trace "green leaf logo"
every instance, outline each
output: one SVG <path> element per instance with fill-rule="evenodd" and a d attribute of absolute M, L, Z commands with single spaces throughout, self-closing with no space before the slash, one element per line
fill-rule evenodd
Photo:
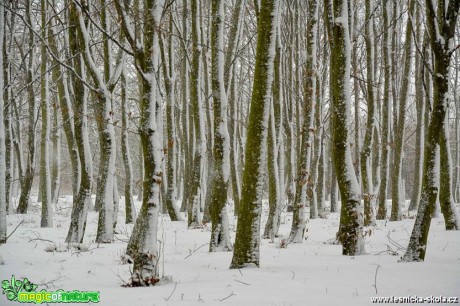
<path fill-rule="evenodd" d="M 6 295 L 7 299 L 11 301 L 16 301 L 18 300 L 18 296 L 21 291 L 31 292 L 35 291 L 38 286 L 37 285 L 32 283 L 26 278 L 23 279 L 25 280 L 17 280 L 13 274 L 10 281 L 6 280 L 3 280 L 1 284 L 2 284 L 3 294 Z"/>

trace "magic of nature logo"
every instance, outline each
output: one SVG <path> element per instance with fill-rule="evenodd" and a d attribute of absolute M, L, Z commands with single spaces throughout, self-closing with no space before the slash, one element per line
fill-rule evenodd
<path fill-rule="evenodd" d="M 87 303 L 92 302 L 97 304 L 100 300 L 100 293 L 97 291 L 81 291 L 77 290 L 69 291 L 65 291 L 60 289 L 55 291 L 48 291 L 44 289 L 37 291 L 38 285 L 31 282 L 26 278 L 22 279 L 16 279 L 14 275 L 13 275 L 10 280 L 4 280 L 1 282 L 3 293 L 9 301 L 15 301 L 23 303 L 33 303 L 37 304 L 48 303 Z"/>

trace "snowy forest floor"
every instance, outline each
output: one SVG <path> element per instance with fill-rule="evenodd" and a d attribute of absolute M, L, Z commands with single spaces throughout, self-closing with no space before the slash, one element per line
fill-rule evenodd
<path fill-rule="evenodd" d="M 161 217 L 159 237 L 161 242 L 160 275 L 167 276 L 158 286 L 145 288 L 122 288 L 123 281 L 128 281 L 132 265 L 123 263 L 122 258 L 133 226 L 124 224 L 124 199 L 120 200 L 120 210 L 115 243 L 95 245 L 98 214 L 94 212 L 89 213 L 84 243 L 80 250 L 64 243 L 68 228 L 72 201 L 71 197 L 61 197 L 54 218 L 54 228 L 40 228 L 40 206 L 34 202 L 27 215 L 8 215 L 8 233 L 12 232 L 18 224 L 22 222 L 5 245 L 0 246 L 1 280 L 8 279 L 13 275 L 17 278 L 27 278 L 41 289 L 52 291 L 59 290 L 100 291 L 100 305 L 121 306 L 186 305 L 372 305 L 371 297 L 382 296 L 417 296 L 421 297 L 438 296 L 460 296 L 460 233 L 456 231 L 446 232 L 442 216 L 432 220 L 426 259 L 424 263 L 398 263 L 408 243 L 414 219 L 406 219 L 396 222 L 378 221 L 366 237 L 366 255 L 355 257 L 341 256 L 341 246 L 333 244 L 339 221 L 337 213 L 329 214 L 327 219 L 309 220 L 307 238 L 303 244 L 292 244 L 282 249 L 282 238 L 277 238 L 273 241 L 261 240 L 261 268 L 229 270 L 232 253 L 209 253 L 210 223 L 202 229 L 188 230 L 185 222 L 171 222 L 167 216 Z M 291 213 L 283 213 L 280 234 L 287 236 L 291 225 Z M 18 305 L 18 302 L 8 302 L 5 296 L 0 296 L 0 305 Z M 235 228 L 231 217 L 232 240 L 235 235 Z M 262 227 L 268 212 L 266 206 L 262 219 Z"/>

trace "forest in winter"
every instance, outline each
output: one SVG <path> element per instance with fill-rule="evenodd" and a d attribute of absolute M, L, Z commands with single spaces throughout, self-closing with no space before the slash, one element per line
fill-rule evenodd
<path fill-rule="evenodd" d="M 379 303 L 460 304 L 460 21 L 460 0 L 0 0 L 0 280 L 2 285 L 1 306 L 22 303 L 98 303 L 102 305 L 369 305 Z"/>

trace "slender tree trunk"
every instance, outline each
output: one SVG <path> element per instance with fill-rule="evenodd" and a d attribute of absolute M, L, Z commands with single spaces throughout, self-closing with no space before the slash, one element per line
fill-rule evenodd
<path fill-rule="evenodd" d="M 3 113 L 5 104 L 3 92 L 4 92 L 4 74 L 2 71 L 0 74 L 0 245 L 6 243 L 7 235 L 6 207 L 6 193 L 5 195 L 6 188 L 5 184 L 6 178 L 6 155 L 5 138 L 4 113 Z M 0 48 L 1 52 L 0 57 L 0 67 L 4 68 L 3 61 L 4 57 L 3 55 L 5 51 L 4 49 L 5 45 L 3 39 L 4 41 L 5 27 L 5 21 L 4 6 L 0 4 Z"/>
<path fill-rule="evenodd" d="M 373 28 L 373 23 L 374 5 L 373 1 L 366 1 L 365 41 L 366 47 L 366 55 L 367 73 L 366 77 L 367 101 L 367 121 L 365 134 L 361 154 L 361 183 L 364 194 L 364 225 L 366 226 L 375 224 L 375 216 L 372 204 L 373 194 L 372 158 L 371 157 L 375 126 L 375 118 L 374 85 L 374 52 L 373 41 L 374 37 Z"/>
<path fill-rule="evenodd" d="M 316 101 L 317 72 L 316 59 L 316 52 L 318 4 L 316 0 L 309 1 L 308 9 L 307 38 L 307 52 L 308 58 L 306 62 L 305 88 L 303 110 L 304 117 L 301 134 L 302 138 L 300 155 L 297 160 L 297 183 L 293 208 L 293 216 L 290 234 L 288 240 L 289 243 L 302 243 L 304 239 L 306 226 L 306 215 L 305 208 L 307 204 L 307 189 L 310 178 L 310 169 L 313 141 L 315 105 Z"/>
<path fill-rule="evenodd" d="M 452 163 L 449 141 L 449 128 L 448 109 L 446 110 L 445 127 L 445 131 L 440 136 L 440 181 L 439 200 L 441 211 L 444 217 L 446 230 L 460 230 L 460 217 L 453 199 L 452 180 L 452 169 L 451 171 Z"/>
<path fill-rule="evenodd" d="M 41 22 L 42 29 L 41 33 L 43 37 L 41 45 L 41 87 L 40 103 L 42 122 L 40 153 L 40 189 L 42 190 L 41 197 L 42 208 L 41 223 L 41 227 L 53 227 L 53 205 L 51 197 L 51 181 L 49 141 L 50 135 L 50 116 L 49 93 L 49 80 L 47 71 L 48 67 L 47 51 L 45 43 L 46 41 L 45 37 L 47 32 L 46 28 L 47 18 L 47 4 L 45 0 L 41 0 Z"/>
<path fill-rule="evenodd" d="M 200 38 L 200 33 L 198 16 L 199 4 L 199 0 L 193 0 L 191 3 L 192 25 L 192 62 L 190 74 L 190 97 L 193 113 L 193 125 L 195 133 L 195 142 L 193 156 L 193 166 L 191 170 L 191 177 L 188 210 L 188 226 L 192 228 L 197 227 L 201 227 L 202 222 L 200 214 L 201 202 L 204 195 L 203 188 L 201 181 L 202 168 L 204 164 L 206 141 L 204 134 L 204 116 L 202 110 L 202 100 L 200 96 L 200 83 L 199 76 L 201 69 L 200 59 L 201 47 L 199 46 Z"/>
<path fill-rule="evenodd" d="M 134 206 L 133 189 L 133 176 L 132 163 L 130 151 L 129 138 L 129 120 L 128 116 L 129 112 L 127 95 L 126 90 L 126 72 L 124 68 L 123 69 L 120 82 L 121 88 L 121 107 L 122 117 L 121 148 L 123 161 L 124 165 L 125 175 L 125 184 L 124 188 L 125 204 L 125 224 L 130 224 L 135 222 L 136 216 L 136 211 Z"/>
<path fill-rule="evenodd" d="M 35 67 L 35 59 L 32 51 L 28 54 L 28 69 L 26 79 L 27 86 L 28 114 L 29 115 L 28 122 L 28 128 L 27 132 L 28 136 L 27 145 L 28 154 L 26 167 L 21 184 L 21 193 L 17 209 L 17 213 L 23 214 L 27 213 L 31 189 L 35 172 L 35 149 L 36 145 L 35 136 L 35 127 L 37 116 L 37 109 L 35 99 L 35 94 L 33 86 L 33 74 Z M 25 19 L 28 24 L 32 24 L 31 19 L 31 1 L 27 0 L 25 4 Z M 34 36 L 33 29 L 29 28 L 28 34 L 29 38 L 28 49 L 33 50 L 34 44 Z"/>
<path fill-rule="evenodd" d="M 335 171 L 333 166 L 331 166 L 331 190 L 330 201 L 331 205 L 330 210 L 332 212 L 339 212 L 338 208 L 337 189 L 337 179 Z M 330 163 L 332 164 L 332 162 L 330 159 Z"/>
<path fill-rule="evenodd" d="M 423 92 L 423 63 L 420 55 L 415 57 L 415 75 L 420 76 L 415 81 L 415 91 L 416 113 L 417 122 L 416 127 L 415 153 L 414 166 L 414 175 L 412 195 L 408 211 L 416 210 L 420 198 L 422 173 L 423 168 L 422 159 L 424 149 L 424 145 L 423 145 L 425 137 L 424 130 L 424 126 L 425 100 L 425 96 Z M 421 41 L 421 26 L 417 26 L 416 35 L 415 39 L 417 44 L 420 45 Z M 421 7 L 417 6 L 416 24 L 419 24 Z"/>
<path fill-rule="evenodd" d="M 405 194 L 400 195 L 400 190 L 403 153 L 404 138 L 406 109 L 407 100 L 409 92 L 409 82 L 412 58 L 412 52 L 413 22 L 415 10 L 415 0 L 411 0 L 409 6 L 409 13 L 410 15 L 408 19 L 406 31 L 404 57 L 405 55 L 404 64 L 404 69 L 402 75 L 398 117 L 397 123 L 395 123 L 394 144 L 395 149 L 394 152 L 392 184 L 392 207 L 390 220 L 393 221 L 401 220 L 401 207 L 405 201 Z"/>
<path fill-rule="evenodd" d="M 390 138 L 390 122 L 391 118 L 389 112 L 391 104 L 391 44 L 390 46 L 391 37 L 389 37 L 389 31 L 383 31 L 383 41 L 382 39 L 384 84 L 382 106 L 382 142 L 381 140 L 382 150 L 381 181 L 379 192 L 378 203 L 377 219 L 380 220 L 386 219 L 387 215 L 386 201 L 389 170 L 389 160 L 391 147 Z M 390 22 L 391 5 L 390 1 L 382 0 L 383 24 L 384 29 L 388 29 Z"/>
<path fill-rule="evenodd" d="M 100 152 L 99 163 L 99 176 L 96 197 L 96 207 L 100 207 L 96 242 L 101 243 L 109 243 L 113 241 L 113 231 L 115 204 L 114 190 L 116 153 L 115 134 L 113 120 L 112 93 L 116 84 L 112 79 L 118 79 L 121 70 L 116 70 L 117 75 L 113 73 L 111 67 L 112 63 L 111 48 L 107 34 L 110 28 L 107 13 L 107 8 L 105 0 L 101 0 L 101 23 L 105 33 L 103 34 L 104 40 L 103 44 L 104 64 L 103 74 L 99 69 L 94 61 L 93 55 L 90 49 L 89 33 L 83 17 L 88 13 L 88 7 L 82 5 L 79 11 L 79 20 L 78 32 L 81 43 L 84 49 L 84 60 L 89 73 L 98 89 L 95 95 L 98 103 L 94 103 L 94 108 L 99 137 Z"/>
<path fill-rule="evenodd" d="M 253 89 L 249 114 L 248 131 L 245 154 L 245 165 L 243 174 L 242 197 L 239 210 L 237 230 L 232 261 L 230 268 L 234 269 L 252 266 L 259 267 L 260 253 L 260 222 L 262 202 L 263 175 L 266 162 L 266 140 L 270 100 L 272 95 L 273 67 L 275 52 L 275 44 L 278 10 L 278 0 L 262 0 L 258 20 L 258 34 Z"/>
<path fill-rule="evenodd" d="M 60 170 L 61 154 L 61 150 L 60 146 L 61 144 L 61 131 L 60 126 L 61 120 L 59 120 L 58 108 L 58 104 L 57 97 L 53 104 L 53 117 L 52 140 L 52 155 L 51 184 L 51 202 L 54 206 L 58 203 L 60 188 L 61 173 Z"/>
<path fill-rule="evenodd" d="M 230 170 L 230 145 L 227 121 L 227 98 L 224 85 L 224 28 L 225 13 L 223 0 L 212 0 L 211 48 L 212 56 L 212 85 L 214 117 L 214 124 L 213 163 L 214 172 L 210 177 L 210 211 L 212 224 L 210 246 L 210 252 L 222 250 L 223 251 L 229 251 L 233 248 L 230 239 L 228 224 L 227 207 L 226 208 Z"/>
<path fill-rule="evenodd" d="M 325 0 L 325 16 L 331 52 L 330 66 L 331 109 L 332 139 L 333 143 L 332 150 L 333 163 L 336 172 L 342 203 L 338 237 L 343 246 L 343 255 L 358 255 L 364 253 L 363 235 L 363 209 L 360 200 L 360 189 L 353 166 L 350 147 L 348 142 L 349 136 L 348 130 L 350 98 L 349 84 L 350 80 L 350 41 L 347 16 L 348 8 L 348 2 L 343 0 L 336 1 L 334 7 L 329 0 Z"/>
<path fill-rule="evenodd" d="M 438 194 L 436 157 L 439 153 L 442 140 L 445 134 L 445 123 L 446 113 L 450 98 L 448 91 L 449 87 L 449 66 L 452 53 L 450 42 L 455 34 L 455 29 L 460 5 L 460 1 L 451 1 L 446 9 L 441 1 L 436 8 L 432 0 L 426 0 L 426 15 L 429 32 L 431 46 L 433 51 L 434 60 L 433 75 L 433 110 L 428 129 L 427 138 L 425 143 L 424 162 L 424 167 L 422 183 L 422 191 L 416 219 L 409 243 L 408 247 L 402 261 L 408 262 L 424 260 L 426 252 L 428 235 L 431 222 L 431 218 L 435 205 Z M 443 18 L 439 18 L 438 14 L 442 14 Z"/>
<path fill-rule="evenodd" d="M 168 35 L 169 39 L 168 54 L 169 65 L 166 59 L 162 36 L 159 37 L 159 42 L 162 61 L 163 74 L 165 79 L 166 103 L 166 144 L 167 150 L 165 154 L 166 158 L 166 171 L 167 181 L 166 194 L 164 202 L 165 207 L 170 217 L 171 221 L 177 221 L 181 220 L 180 212 L 175 203 L 177 192 L 177 186 L 175 181 L 176 173 L 175 161 L 178 144 L 175 141 L 175 133 L 174 128 L 175 122 L 174 111 L 175 79 L 176 79 L 174 55 L 173 24 L 173 17 L 171 12 L 169 24 L 169 28 L 170 34 Z"/>
<path fill-rule="evenodd" d="M 270 110 L 267 140 L 267 157 L 269 189 L 269 213 L 264 232 L 264 238 L 269 238 L 273 239 L 278 233 L 280 218 L 280 214 L 281 198 L 280 194 L 282 189 L 280 179 L 279 163 L 280 155 L 281 154 L 285 153 L 280 151 L 280 130 L 281 126 L 280 122 L 281 118 L 282 97 L 280 80 L 281 78 L 281 64 L 282 50 L 280 34 L 280 29 L 277 25 L 276 40 L 276 52 L 274 62 L 273 98 L 270 106 Z"/>
<path fill-rule="evenodd" d="M 91 199 L 92 171 L 90 148 L 88 138 L 88 122 L 87 118 L 88 114 L 87 105 L 87 91 L 82 80 L 85 76 L 84 64 L 80 50 L 84 47 L 78 37 L 77 30 L 79 21 L 78 19 L 79 13 L 75 3 L 69 4 L 69 45 L 70 53 L 73 57 L 73 66 L 78 76 L 73 78 L 73 97 L 74 107 L 73 111 L 75 127 L 74 131 L 75 135 L 75 142 L 78 152 L 81 174 L 79 186 L 79 190 L 77 194 L 72 207 L 70 227 L 67 235 L 66 242 L 71 243 L 82 243 L 86 226 L 87 215 Z M 68 111 L 62 114 L 68 115 Z"/>
<path fill-rule="evenodd" d="M 128 41 L 135 52 L 136 67 L 142 76 L 142 85 L 143 91 L 140 102 L 140 116 L 139 129 L 145 162 L 144 164 L 143 200 L 141 209 L 127 247 L 127 252 L 134 260 L 134 264 L 131 282 L 131 286 L 146 286 L 153 285 L 159 281 L 157 233 L 162 177 L 162 168 L 163 151 L 159 125 L 162 121 L 162 111 L 159 98 L 157 78 L 153 77 L 159 67 L 159 52 L 152 52 L 148 50 L 159 50 L 159 34 L 160 18 L 163 11 L 163 1 L 145 1 L 144 6 L 143 28 L 144 32 L 143 45 L 137 38 L 132 36 L 131 21 L 127 14 L 129 10 L 126 2 L 122 5 L 119 1 L 115 2 L 117 11 L 122 23 L 122 29 Z M 135 23 L 137 29 L 140 23 Z"/>
<path fill-rule="evenodd" d="M 79 189 L 81 174 L 81 167 L 78 152 L 78 150 L 75 139 L 75 128 L 73 112 L 72 113 L 71 98 L 69 92 L 67 74 L 64 67 L 61 67 L 57 59 L 53 58 L 52 80 L 56 85 L 58 93 L 55 109 L 60 108 L 62 121 L 60 123 L 63 128 L 70 157 L 72 177 L 72 190 L 73 198 L 76 199 Z M 55 36 L 57 36 L 54 17 L 51 21 L 52 26 L 50 27 L 48 36 L 50 49 L 54 54 L 58 54 L 58 48 Z M 52 189 L 58 193 L 59 190 Z"/>
<path fill-rule="evenodd" d="M 14 140 L 12 136 L 12 115 L 13 107 L 12 109 L 13 97 L 11 87 L 7 85 L 11 82 L 11 64 L 10 59 L 12 50 L 13 40 L 14 16 L 11 16 L 13 14 L 3 15 L 3 25 L 0 35 L 3 35 L 3 43 L 0 47 L 2 51 L 0 55 L 2 58 L 3 62 L 0 67 L 3 67 L 3 76 L 0 76 L 3 81 L 3 90 L 0 90 L 0 94 L 3 94 L 4 107 L 2 107 L 4 116 L 5 150 L 5 190 L 6 214 L 13 214 L 12 190 L 14 171 L 14 153 L 13 146 Z M 10 25 L 10 38 L 7 37 L 8 32 L 6 26 L 9 21 Z M 9 41 L 7 45 L 7 40 Z"/>

